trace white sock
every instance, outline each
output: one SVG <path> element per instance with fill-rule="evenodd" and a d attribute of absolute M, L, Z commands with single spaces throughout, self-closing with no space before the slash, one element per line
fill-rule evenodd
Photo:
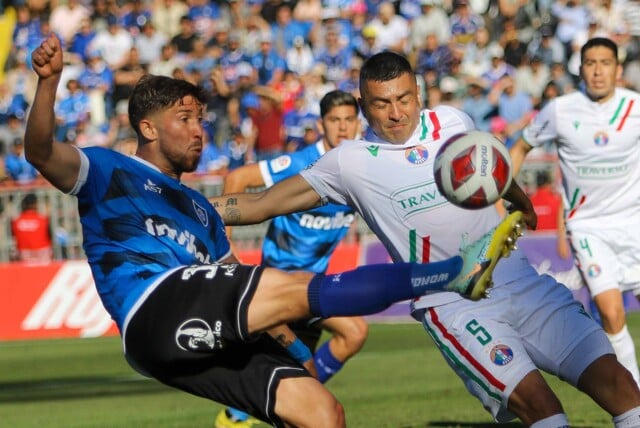
<path fill-rule="evenodd" d="M 616 428 L 635 428 L 640 427 L 640 407 L 636 407 L 624 413 L 613 418 L 614 426 Z"/>
<path fill-rule="evenodd" d="M 536 422 L 531 425 L 530 428 L 569 428 L 569 422 L 566 414 L 562 413 L 561 414 L 557 414 L 543 419 Z"/>
<path fill-rule="evenodd" d="M 637 362 L 634 344 L 629 332 L 626 323 L 621 331 L 615 334 L 607 334 L 608 338 L 612 345 L 618 360 L 626 369 L 630 371 L 635 381 L 640 385 L 640 374 Z"/>

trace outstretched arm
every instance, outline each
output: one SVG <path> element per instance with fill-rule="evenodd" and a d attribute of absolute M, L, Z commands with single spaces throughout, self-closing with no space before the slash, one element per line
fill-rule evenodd
<path fill-rule="evenodd" d="M 512 146 L 509 151 L 512 160 L 513 172 L 513 176 L 516 177 L 520 171 L 522 165 L 527 154 L 532 148 L 521 136 Z"/>
<path fill-rule="evenodd" d="M 277 216 L 299 211 L 307 210 L 321 205 L 321 198 L 305 179 L 298 174 L 280 182 L 266 190 L 256 193 L 235 193 L 209 199 L 220 215 L 226 225 L 233 226 L 238 225 L 257 224 Z"/>
<path fill-rule="evenodd" d="M 25 155 L 27 159 L 49 182 L 62 191 L 67 192 L 73 188 L 76 182 L 80 166 L 80 156 L 76 148 L 64 143 L 54 142 L 53 137 L 55 126 L 55 120 L 54 107 L 57 87 L 59 82 L 63 66 L 62 57 L 62 51 L 59 39 L 55 35 L 51 35 L 34 50 L 32 57 L 32 67 L 39 77 L 35 96 L 28 118 L 25 134 Z"/>

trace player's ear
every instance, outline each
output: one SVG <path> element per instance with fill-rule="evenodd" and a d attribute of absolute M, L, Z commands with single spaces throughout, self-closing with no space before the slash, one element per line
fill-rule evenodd
<path fill-rule="evenodd" d="M 151 141 L 157 139 L 157 131 L 153 123 L 150 120 L 144 119 L 139 122 L 139 126 L 140 132 L 146 141 Z"/>

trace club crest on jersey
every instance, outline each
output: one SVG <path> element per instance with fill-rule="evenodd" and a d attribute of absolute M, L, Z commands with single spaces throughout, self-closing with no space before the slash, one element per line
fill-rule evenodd
<path fill-rule="evenodd" d="M 589 264 L 587 271 L 587 275 L 592 278 L 595 278 L 599 276 L 601 272 L 601 268 L 599 265 L 595 264 L 591 264 L 590 266 Z"/>
<path fill-rule="evenodd" d="M 197 216 L 199 220 L 205 228 L 208 226 L 208 215 L 207 211 L 194 200 L 192 200 L 194 209 Z"/>
<path fill-rule="evenodd" d="M 428 150 L 424 147 L 420 146 L 414 146 L 416 147 L 409 148 L 405 150 L 405 156 L 408 161 L 413 164 L 420 164 L 425 163 L 429 156 Z"/>
<path fill-rule="evenodd" d="M 181 324 L 176 331 L 175 339 L 178 347 L 183 350 L 192 352 L 207 351 L 223 348 L 223 342 L 221 338 L 222 325 L 222 321 L 216 321 L 213 330 L 206 321 L 198 318 L 194 318 L 186 321 Z"/>
<path fill-rule="evenodd" d="M 274 159 L 269 162 L 270 168 L 274 174 L 282 171 L 288 168 L 291 164 L 291 157 L 288 155 L 283 155 Z"/>
<path fill-rule="evenodd" d="M 490 357 L 494 364 L 501 366 L 503 366 L 507 364 L 513 360 L 513 351 L 508 345 L 498 344 L 493 347 L 490 352 Z"/>
<path fill-rule="evenodd" d="M 603 146 L 608 144 L 609 140 L 608 134 L 607 133 L 603 131 L 598 131 L 594 136 L 594 143 L 598 146 Z"/>

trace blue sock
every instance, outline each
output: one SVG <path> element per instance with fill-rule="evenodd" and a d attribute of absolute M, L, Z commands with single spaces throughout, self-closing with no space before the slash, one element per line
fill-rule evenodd
<path fill-rule="evenodd" d="M 313 277 L 308 286 L 308 299 L 312 315 L 327 318 L 335 316 L 353 316 L 377 313 L 387 308 L 393 303 L 418 297 L 431 292 L 442 291 L 446 289 L 447 284 L 459 274 L 462 267 L 462 257 L 457 256 L 443 261 L 424 264 L 410 263 L 396 263 L 362 266 L 354 270 L 331 275 L 318 274 Z"/>
<path fill-rule="evenodd" d="M 329 345 L 329 340 L 319 347 L 313 357 L 318 376 L 318 380 L 322 383 L 326 382 L 343 367 L 343 362 L 339 361 L 331 352 Z"/>
<path fill-rule="evenodd" d="M 228 416 L 235 422 L 239 422 L 247 420 L 249 418 L 249 414 L 240 410 L 229 407 L 227 407 L 226 411 Z"/>

